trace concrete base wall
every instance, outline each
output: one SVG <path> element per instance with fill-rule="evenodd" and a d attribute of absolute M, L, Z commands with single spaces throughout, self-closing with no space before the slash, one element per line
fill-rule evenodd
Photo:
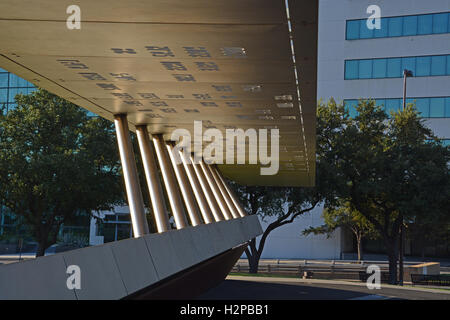
<path fill-rule="evenodd" d="M 38 258 L 33 260 L 0 266 L 0 299 L 69 299 L 73 300 L 96 299 L 121 299 L 171 276 L 244 243 L 262 233 L 262 229 L 256 216 L 249 216 L 242 218 L 166 232 L 159 234 L 151 234 L 143 237 L 124 240 Z M 66 283 L 70 275 L 66 273 L 67 268 L 72 265 L 79 266 L 81 273 L 81 289 L 68 289 Z"/>

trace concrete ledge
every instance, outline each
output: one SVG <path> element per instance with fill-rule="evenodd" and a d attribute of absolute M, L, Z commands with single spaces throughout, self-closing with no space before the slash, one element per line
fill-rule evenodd
<path fill-rule="evenodd" d="M 247 217 L 170 231 L 159 234 L 152 234 L 139 238 L 129 239 L 97 246 L 80 249 L 22 262 L 0 265 L 0 299 L 121 299 L 180 272 L 221 254 L 232 248 L 245 243 L 263 232 L 256 216 Z M 69 276 L 66 272 L 68 265 L 76 265 L 80 267 L 81 273 L 81 289 L 71 290 L 67 288 L 66 281 Z"/>

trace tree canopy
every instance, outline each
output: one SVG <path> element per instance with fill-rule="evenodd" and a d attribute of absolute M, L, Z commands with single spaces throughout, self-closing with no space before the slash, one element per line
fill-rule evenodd
<path fill-rule="evenodd" d="M 0 203 L 8 208 L 17 215 L 23 217 L 24 221 L 31 226 L 38 245 L 37 255 L 43 255 L 46 249 L 55 242 L 60 226 L 78 214 L 110 209 L 113 205 L 123 203 L 124 199 L 116 141 L 114 139 L 114 128 L 112 122 L 96 117 L 88 117 L 87 112 L 79 107 L 63 99 L 44 90 L 40 89 L 29 95 L 16 95 L 17 107 L 5 113 L 0 113 Z"/>

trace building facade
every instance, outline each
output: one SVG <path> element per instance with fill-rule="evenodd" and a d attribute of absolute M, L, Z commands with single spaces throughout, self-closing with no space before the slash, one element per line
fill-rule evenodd
<path fill-rule="evenodd" d="M 450 0 L 319 0 L 318 77 L 318 99 L 325 102 L 332 98 L 347 105 L 351 114 L 355 114 L 354 106 L 358 103 L 358 99 L 375 99 L 377 104 L 383 106 L 388 111 L 402 108 L 403 81 L 402 76 L 404 68 L 413 71 L 414 77 L 408 79 L 407 92 L 408 102 L 415 102 L 425 122 L 446 145 L 450 144 Z M 320 236 L 301 237 L 301 231 L 311 226 L 321 225 L 321 207 L 292 224 L 274 231 L 269 237 L 263 254 L 264 258 L 301 258 L 310 259 L 319 258 L 338 259 L 353 249 L 351 236 L 339 229 L 332 237 Z M 380 29 L 368 29 L 367 22 L 374 12 L 366 13 L 371 5 L 377 5 L 380 10 Z"/>

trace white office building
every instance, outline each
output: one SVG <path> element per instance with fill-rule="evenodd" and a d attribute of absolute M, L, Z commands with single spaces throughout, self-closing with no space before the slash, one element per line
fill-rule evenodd
<path fill-rule="evenodd" d="M 427 124 L 446 144 L 450 144 L 450 0 L 319 0 L 318 81 L 318 99 L 326 101 L 332 97 L 339 102 L 344 101 L 353 113 L 353 107 L 360 98 L 372 98 L 389 110 L 402 108 L 402 73 L 404 69 L 412 70 L 414 77 L 408 79 L 408 102 L 415 102 Z M 301 231 L 311 225 L 316 226 L 321 224 L 321 209 L 317 209 L 292 224 L 274 231 L 269 237 L 263 254 L 264 258 L 294 258 L 317 259 L 322 258 L 337 259 L 342 257 L 342 253 L 353 249 L 351 238 L 340 230 L 328 239 L 324 236 L 315 236 L 301 237 Z M 368 29 L 367 22 L 376 12 L 367 9 L 374 4 L 380 9 L 380 29 Z M 369 23 L 376 24 L 376 20 L 370 20 Z"/>

